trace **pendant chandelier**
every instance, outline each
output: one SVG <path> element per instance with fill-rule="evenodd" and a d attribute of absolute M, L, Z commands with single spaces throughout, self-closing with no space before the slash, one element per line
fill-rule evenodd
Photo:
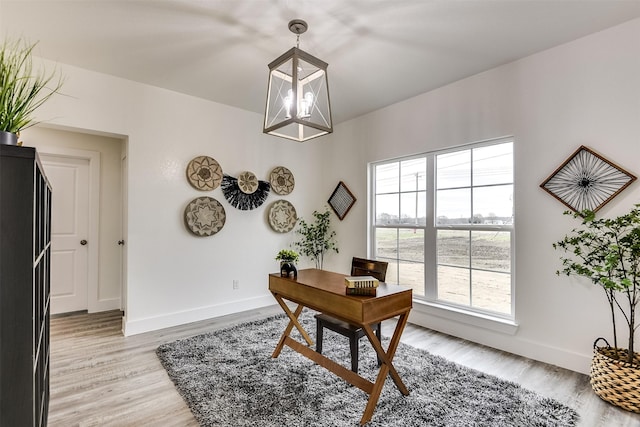
<path fill-rule="evenodd" d="M 269 80 L 263 132 L 269 134 L 301 142 L 333 132 L 329 95 L 327 73 L 327 63 L 299 49 L 299 42 L 300 34 L 304 33 L 308 27 L 305 21 L 296 19 L 289 22 L 289 30 L 298 36 L 296 45 L 269 64 Z"/>

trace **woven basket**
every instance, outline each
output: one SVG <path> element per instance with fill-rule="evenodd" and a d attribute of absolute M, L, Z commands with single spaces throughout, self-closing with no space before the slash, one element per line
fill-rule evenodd
<path fill-rule="evenodd" d="M 592 388 L 599 397 L 608 402 L 623 409 L 634 412 L 640 413 L 640 353 L 634 353 L 634 363 L 632 364 L 619 360 L 615 358 L 616 349 L 612 348 L 604 338 L 598 338 L 594 343 L 594 355 L 592 361 L 590 375 Z M 606 343 L 606 347 L 598 347 L 597 344 L 601 339 Z M 626 354 L 626 350 L 622 349 L 617 349 L 618 353 Z"/>

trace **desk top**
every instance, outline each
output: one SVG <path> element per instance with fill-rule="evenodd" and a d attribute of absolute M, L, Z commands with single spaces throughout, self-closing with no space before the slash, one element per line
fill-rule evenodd
<path fill-rule="evenodd" d="M 298 271 L 297 279 L 282 277 L 277 273 L 269 274 L 269 289 L 272 293 L 280 295 L 286 299 L 324 313 L 329 314 L 355 324 L 371 324 L 390 318 L 410 310 L 412 306 L 412 289 L 408 287 L 388 284 L 380 282 L 376 296 L 346 295 L 344 279 L 347 275 L 316 269 L 304 269 Z"/>

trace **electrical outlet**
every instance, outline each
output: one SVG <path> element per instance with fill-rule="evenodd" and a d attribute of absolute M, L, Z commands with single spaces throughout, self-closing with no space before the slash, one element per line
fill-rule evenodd
<path fill-rule="evenodd" d="M 233 289 L 235 290 L 239 289 L 239 280 L 235 279 L 233 281 Z"/>

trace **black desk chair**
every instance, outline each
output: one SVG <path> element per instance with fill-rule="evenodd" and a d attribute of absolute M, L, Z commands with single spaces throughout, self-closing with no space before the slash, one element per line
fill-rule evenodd
<path fill-rule="evenodd" d="M 316 351 L 322 354 L 323 328 L 326 328 L 349 338 L 351 358 L 351 370 L 356 373 L 358 372 L 358 340 L 365 335 L 364 329 L 358 326 L 350 324 L 325 314 L 315 314 L 317 328 L 316 345 Z M 351 276 L 372 276 L 383 282 L 385 281 L 388 262 L 369 260 L 355 257 L 352 259 Z M 377 337 L 381 342 L 381 322 L 371 325 Z M 382 361 L 377 356 L 379 366 Z"/>

